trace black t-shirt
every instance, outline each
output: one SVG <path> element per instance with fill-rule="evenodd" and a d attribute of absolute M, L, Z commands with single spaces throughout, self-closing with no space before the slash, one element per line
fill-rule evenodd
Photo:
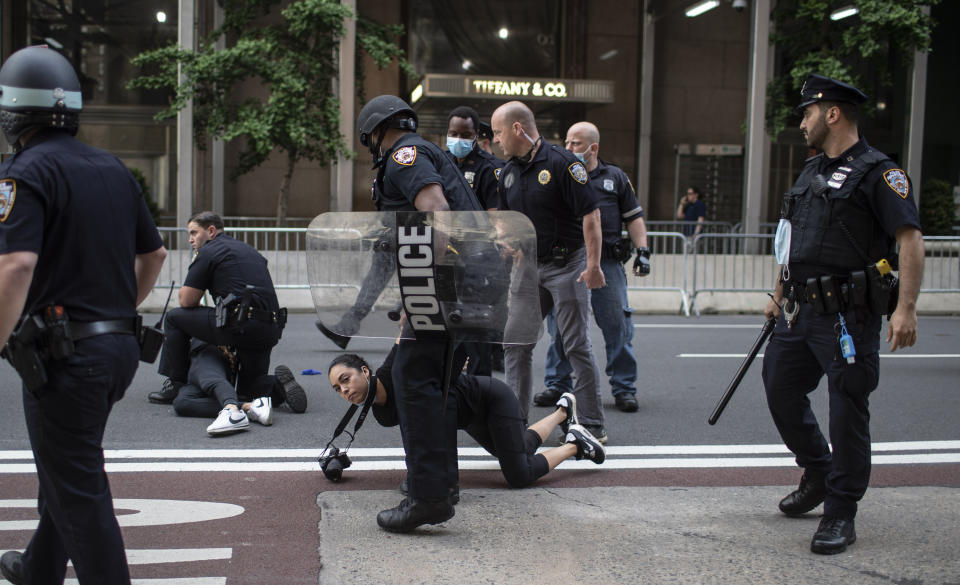
<path fill-rule="evenodd" d="M 492 155 L 482 150 L 475 144 L 472 151 L 463 159 L 458 161 L 452 153 L 448 154 L 461 171 L 465 179 L 473 189 L 483 209 L 495 209 L 499 207 L 499 200 L 497 192 L 497 182 L 501 171 L 505 163 Z"/>
<path fill-rule="evenodd" d="M 379 210 L 388 211 L 417 211 L 414 202 L 416 197 L 423 188 L 431 184 L 440 184 L 451 211 L 478 211 L 482 209 L 476 195 L 448 154 L 436 145 L 424 139 L 415 133 L 408 133 L 397 140 L 388 154 L 375 185 L 375 198 Z"/>
<path fill-rule="evenodd" d="M 584 243 L 582 218 L 597 208 L 596 195 L 588 183 L 588 174 L 583 164 L 571 153 L 562 148 L 543 142 L 530 163 L 525 164 L 514 158 L 503 168 L 498 186 L 500 197 L 500 209 L 519 211 L 529 217 L 536 231 L 539 257 L 548 254 L 556 241 L 562 241 L 569 249 L 579 249 Z"/>
<path fill-rule="evenodd" d="M 246 285 L 254 286 L 255 307 L 273 311 L 277 311 L 279 307 L 274 286 L 267 267 L 267 260 L 252 247 L 222 232 L 201 246 L 196 257 L 189 268 L 183 284 L 201 290 L 209 290 L 212 296 L 219 298 L 225 297 L 232 293 L 238 296 L 245 290 Z"/>
<path fill-rule="evenodd" d="M 634 190 L 625 172 L 615 165 L 605 163 L 601 160 L 593 171 L 589 171 L 590 183 L 597 197 L 597 206 L 600 210 L 603 242 L 607 244 L 614 244 L 618 242 L 621 236 L 622 226 L 644 216 L 643 209 L 637 201 Z"/>
<path fill-rule="evenodd" d="M 134 269 L 135 255 L 152 252 L 162 247 L 162 241 L 141 193 L 139 185 L 125 165 L 112 154 L 86 145 L 61 131 L 43 130 L 36 135 L 22 151 L 14 155 L 0 166 L 0 254 L 29 250 L 39 255 L 25 306 L 25 313 L 33 313 L 50 304 L 63 305 L 70 320 L 92 321 L 133 317 L 136 313 L 137 284 Z"/>

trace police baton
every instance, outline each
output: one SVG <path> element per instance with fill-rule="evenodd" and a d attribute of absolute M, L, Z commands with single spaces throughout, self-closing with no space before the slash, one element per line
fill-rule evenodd
<path fill-rule="evenodd" d="M 754 343 L 746 357 L 739 367 L 733 379 L 714 409 L 708 420 L 709 425 L 714 425 L 717 421 L 727 405 L 762 346 L 767 340 L 775 327 L 776 321 L 776 317 L 771 317 L 764 325 L 758 337 Z"/>

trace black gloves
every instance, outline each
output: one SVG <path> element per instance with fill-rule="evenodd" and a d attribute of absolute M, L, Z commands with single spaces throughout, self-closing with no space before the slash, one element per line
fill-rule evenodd
<path fill-rule="evenodd" d="M 634 262 L 633 269 L 634 275 L 641 277 L 647 276 L 650 272 L 651 269 L 649 259 L 650 253 L 649 249 L 645 247 L 637 248 L 637 253 Z"/>

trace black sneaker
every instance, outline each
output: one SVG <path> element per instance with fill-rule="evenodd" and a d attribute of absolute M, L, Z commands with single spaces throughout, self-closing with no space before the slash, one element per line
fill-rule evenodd
<path fill-rule="evenodd" d="M 377 517 L 377 525 L 390 532 L 407 533 L 424 524 L 439 524 L 452 518 L 455 514 L 455 509 L 446 498 L 437 500 L 417 499 L 406 497 L 397 507 L 381 511 Z"/>
<path fill-rule="evenodd" d="M 26 585 L 26 580 L 23 574 L 22 563 L 22 553 L 18 551 L 6 551 L 0 558 L 0 574 L 13 585 Z"/>
<path fill-rule="evenodd" d="M 549 388 L 549 387 L 535 395 L 533 401 L 535 406 L 553 406 L 561 396 L 564 393 L 554 388 Z"/>
<path fill-rule="evenodd" d="M 585 458 L 590 460 L 597 464 L 602 464 L 605 460 L 605 450 L 603 446 L 584 426 L 576 424 L 571 424 L 567 433 L 565 442 L 577 445 L 577 452 L 576 459 L 580 460 Z"/>
<path fill-rule="evenodd" d="M 563 408 L 566 413 L 566 418 L 559 426 L 563 434 L 566 435 L 570 426 L 578 423 L 576 411 L 576 397 L 571 393 L 563 393 L 556 403 L 557 408 Z"/>
<path fill-rule="evenodd" d="M 830 555 L 842 553 L 857 540 L 853 519 L 823 516 L 811 543 L 811 551 L 818 554 Z"/>
<path fill-rule="evenodd" d="M 605 444 L 608 442 L 608 437 L 603 426 L 601 425 L 597 425 L 583 424 L 582 426 L 593 435 L 598 442 Z"/>
<path fill-rule="evenodd" d="M 823 471 L 806 470 L 802 477 L 798 488 L 779 501 L 779 508 L 781 512 L 789 516 L 796 516 L 804 514 L 814 509 L 824 501 L 826 493 L 826 475 Z"/>
<path fill-rule="evenodd" d="M 178 382 L 168 378 L 163 383 L 161 390 L 148 393 L 148 398 L 149 402 L 157 404 L 171 404 L 177 396 L 180 389 L 184 384 L 183 382 Z"/>
<path fill-rule="evenodd" d="M 615 396 L 615 406 L 621 411 L 630 413 L 638 411 L 639 406 L 634 394 L 628 393 L 623 393 Z"/>
<path fill-rule="evenodd" d="M 307 408 L 307 399 L 306 392 L 297 382 L 291 370 L 286 365 L 278 365 L 275 369 L 275 385 L 284 401 L 294 413 L 303 413 Z"/>

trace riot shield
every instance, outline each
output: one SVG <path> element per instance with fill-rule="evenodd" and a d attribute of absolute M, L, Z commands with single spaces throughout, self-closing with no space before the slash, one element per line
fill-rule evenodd
<path fill-rule="evenodd" d="M 351 337 L 396 339 L 401 332 L 399 326 L 402 314 L 410 326 L 403 329 L 406 338 L 438 338 L 512 344 L 535 343 L 542 327 L 537 282 L 535 230 L 526 215 L 510 211 L 451 211 L 443 212 L 354 212 L 321 214 L 310 223 L 307 233 L 307 265 L 312 297 L 317 312 L 319 329 L 343 348 Z M 507 314 L 529 315 L 529 319 L 514 320 L 505 335 Z"/>

